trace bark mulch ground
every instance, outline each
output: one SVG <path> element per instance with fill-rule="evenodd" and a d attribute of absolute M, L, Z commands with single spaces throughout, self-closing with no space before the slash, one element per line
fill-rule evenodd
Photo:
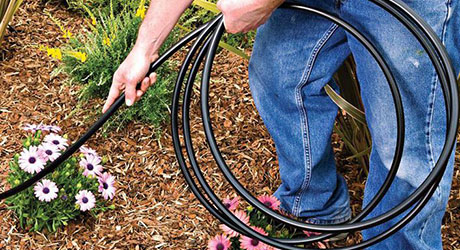
<path fill-rule="evenodd" d="M 106 138 L 100 134 L 91 139 L 90 145 L 100 153 L 110 157 L 109 171 L 117 177 L 118 189 L 115 201 L 116 209 L 102 214 L 97 218 L 85 216 L 54 233 L 30 233 L 20 228 L 13 213 L 0 202 L 0 249 L 205 249 L 209 238 L 218 232 L 218 223 L 191 194 L 184 182 L 174 155 L 169 127 L 165 125 L 161 138 L 156 138 L 154 129 L 148 125 L 134 122 L 121 129 L 109 131 Z M 6 188 L 7 163 L 21 147 L 20 142 L 25 133 L 19 128 L 26 123 L 36 123 L 55 124 L 61 126 L 73 141 L 79 137 L 97 117 L 93 115 L 101 109 L 104 100 L 95 100 L 82 104 L 77 103 L 78 86 L 65 83 L 65 76 L 52 77 L 51 73 L 58 65 L 37 49 L 38 45 L 58 46 L 62 43 L 60 30 L 44 12 L 49 11 L 77 33 L 83 23 L 82 17 L 68 11 L 60 3 L 44 3 L 38 0 L 26 0 L 16 15 L 9 32 L 0 47 L 0 161 L 0 190 Z M 247 62 L 229 53 L 218 57 L 211 97 L 211 111 L 217 138 L 223 153 L 235 175 L 254 195 L 272 194 L 280 183 L 274 145 L 255 109 L 249 90 L 247 79 Z M 219 173 L 205 142 L 201 127 L 197 102 L 195 100 L 191 115 L 198 159 L 211 185 L 221 197 L 234 196 L 234 192 Z M 345 160 L 347 155 L 339 138 L 334 134 L 333 145 L 336 152 L 338 169 L 345 175 L 349 185 L 353 211 L 359 211 L 365 180 L 359 165 Z M 459 237 L 460 173 L 457 165 L 450 201 L 443 223 L 443 237 L 445 249 L 460 249 Z M 350 244 L 361 240 L 358 232 L 342 242 Z"/>

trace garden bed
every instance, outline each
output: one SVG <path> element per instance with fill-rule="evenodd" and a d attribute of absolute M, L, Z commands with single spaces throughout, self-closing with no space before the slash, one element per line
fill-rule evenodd
<path fill-rule="evenodd" d="M 164 124 L 160 138 L 155 127 L 141 122 L 130 122 L 124 128 L 108 130 L 106 137 L 99 133 L 89 141 L 92 147 L 100 153 L 109 157 L 108 170 L 117 177 L 117 192 L 114 202 L 117 208 L 103 213 L 97 218 L 85 216 L 54 233 L 32 233 L 19 228 L 13 212 L 6 209 L 5 203 L 0 203 L 0 249 L 205 249 L 209 239 L 219 231 L 219 222 L 208 213 L 187 188 L 175 159 L 169 126 Z M 20 148 L 25 133 L 20 128 L 26 123 L 40 123 L 60 125 L 73 140 L 83 133 L 96 118 L 94 114 L 102 109 L 103 99 L 94 99 L 82 104 L 77 101 L 78 85 L 66 83 L 64 75 L 51 76 L 58 64 L 38 49 L 38 44 L 57 48 L 64 42 L 59 29 L 44 11 L 48 11 L 62 22 L 76 35 L 85 23 L 81 15 L 71 12 L 60 2 L 45 3 L 39 0 L 25 0 L 15 17 L 10 29 L 0 47 L 0 131 L 1 135 L 0 144 L 0 188 L 6 187 L 7 163 Z M 247 61 L 224 50 L 218 57 L 213 78 L 215 82 L 211 91 L 211 112 L 216 134 L 225 156 L 238 179 L 255 195 L 272 194 L 280 183 L 274 146 L 257 113 L 250 95 L 247 79 Z M 450 201 L 443 224 L 443 238 L 445 249 L 459 249 L 460 222 L 460 173 L 457 160 Z M 333 140 L 339 171 L 345 174 L 350 188 L 353 211 L 359 211 L 364 185 L 364 175 L 356 163 L 344 160 L 347 155 L 343 150 L 343 144 L 335 134 Z M 233 192 L 216 169 L 201 132 L 194 132 L 200 163 L 206 167 L 206 176 L 221 197 L 234 196 Z M 202 128 L 196 100 L 192 112 L 192 127 Z M 356 233 L 344 241 L 351 243 L 359 241 L 361 237 Z"/>

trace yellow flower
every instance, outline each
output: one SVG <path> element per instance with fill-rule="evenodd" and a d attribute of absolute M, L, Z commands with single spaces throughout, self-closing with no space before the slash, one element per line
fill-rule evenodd
<path fill-rule="evenodd" d="M 63 30 L 63 34 L 64 32 L 63 37 L 63 38 L 67 38 L 70 39 L 72 37 L 72 33 L 68 30 Z"/>
<path fill-rule="evenodd" d="M 146 12 L 145 6 L 140 6 L 137 10 L 136 15 L 137 17 L 141 17 L 143 20 L 145 17 L 145 10 Z"/>
<path fill-rule="evenodd" d="M 72 36 L 72 33 L 64 28 L 64 27 L 58 19 L 54 18 L 51 14 L 52 13 L 47 12 L 46 13 L 59 28 L 62 32 L 63 34 L 63 38 L 69 38 L 69 40 Z"/>
<path fill-rule="evenodd" d="M 145 0 L 141 0 L 141 1 L 138 8 L 136 12 L 136 16 L 139 17 L 141 17 L 143 20 L 145 17 L 145 10 L 146 12 L 145 4 Z"/>
<path fill-rule="evenodd" d="M 90 16 L 92 25 L 96 25 L 96 19 L 94 15 L 86 5 L 81 5 L 81 6 L 89 15 Z"/>
<path fill-rule="evenodd" d="M 46 47 L 47 55 L 59 60 L 62 60 L 62 53 L 60 49 L 58 48 L 52 48 Z"/>
<path fill-rule="evenodd" d="M 111 40 L 110 39 L 106 34 L 103 40 L 103 44 L 109 46 L 110 48 L 111 44 Z"/>
<path fill-rule="evenodd" d="M 85 62 L 87 59 L 87 54 L 83 52 L 68 51 L 67 53 L 71 56 L 81 61 L 81 62 Z"/>

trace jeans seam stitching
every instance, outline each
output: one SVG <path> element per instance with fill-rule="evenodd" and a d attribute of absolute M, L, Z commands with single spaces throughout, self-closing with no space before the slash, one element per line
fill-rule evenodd
<path fill-rule="evenodd" d="M 305 221 L 306 223 L 317 224 L 339 224 L 347 221 L 352 218 L 351 217 L 350 213 L 349 215 L 343 216 L 339 218 L 331 220 L 317 219 L 316 218 L 308 219 Z"/>
<path fill-rule="evenodd" d="M 304 104 L 301 92 L 301 90 L 305 85 L 307 83 L 316 59 L 320 51 L 335 31 L 337 30 L 338 26 L 337 24 L 332 24 L 323 35 L 322 37 L 314 47 L 309 59 L 306 67 L 299 83 L 296 87 L 295 91 L 295 95 L 297 107 L 300 112 L 302 134 L 302 138 L 304 150 L 304 159 L 305 177 L 302 184 L 301 188 L 295 196 L 294 202 L 292 210 L 292 215 L 299 216 L 300 201 L 304 191 L 308 188 L 310 180 L 311 174 L 311 158 L 309 140 L 308 124 L 308 120 L 307 113 L 303 104 Z"/>
<path fill-rule="evenodd" d="M 433 151 L 431 133 L 432 123 L 434 112 L 434 105 L 436 98 L 436 91 L 438 80 L 436 76 L 436 72 L 435 69 L 433 74 L 434 80 L 432 83 L 431 101 L 432 101 L 428 107 L 428 111 L 429 115 L 428 122 L 427 136 L 428 148 L 427 148 L 429 155 L 430 169 L 434 164 L 434 155 Z M 444 19 L 441 34 L 441 40 L 443 44 L 445 41 L 445 37 L 447 25 L 451 9 L 451 0 L 446 0 L 446 15 Z M 433 210 L 427 217 L 427 218 L 420 228 L 419 234 L 419 238 L 423 241 L 422 236 L 428 222 L 428 218 L 433 216 L 435 212 L 433 208 Z M 439 185 L 434 192 L 439 196 L 441 195 L 440 188 Z"/>

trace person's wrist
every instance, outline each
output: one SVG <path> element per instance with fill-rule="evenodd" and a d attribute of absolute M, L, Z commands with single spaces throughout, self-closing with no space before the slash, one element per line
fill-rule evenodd
<path fill-rule="evenodd" d="M 154 48 L 152 46 L 136 43 L 133 48 L 132 51 L 132 53 L 136 54 L 137 56 L 141 56 L 146 58 L 151 62 L 153 62 L 158 56 L 158 50 Z"/>
<path fill-rule="evenodd" d="M 279 7 L 285 0 L 263 0 L 259 1 L 259 3 L 267 8 L 271 11 L 272 11 Z"/>

